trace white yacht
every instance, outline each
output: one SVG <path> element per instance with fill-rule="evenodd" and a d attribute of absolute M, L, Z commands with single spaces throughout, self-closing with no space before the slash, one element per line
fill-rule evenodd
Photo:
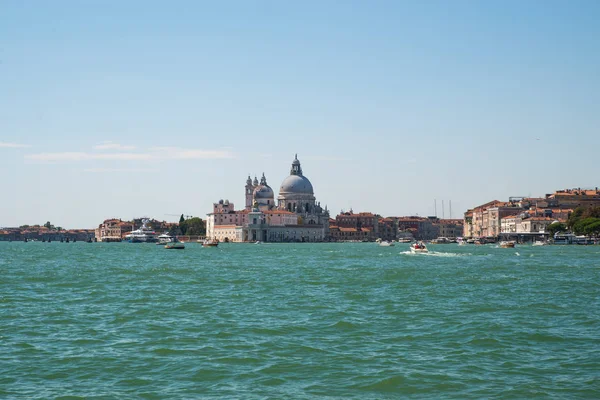
<path fill-rule="evenodd" d="M 142 227 L 129 233 L 126 237 L 127 241 L 131 243 L 140 243 L 149 242 L 151 243 L 156 241 L 156 233 L 150 228 L 147 225 L 149 221 L 147 218 L 142 221 Z"/>

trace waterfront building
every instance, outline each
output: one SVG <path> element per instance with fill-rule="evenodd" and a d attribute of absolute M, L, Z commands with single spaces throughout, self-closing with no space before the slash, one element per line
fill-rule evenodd
<path fill-rule="evenodd" d="M 398 218 L 397 223 L 399 235 L 404 237 L 408 233 L 412 234 L 413 237 L 418 240 L 429 240 L 437 238 L 440 232 L 439 226 L 436 223 L 438 218 L 433 217 L 407 216 Z"/>
<path fill-rule="evenodd" d="M 593 189 L 583 189 L 579 188 L 571 189 L 558 190 L 551 194 L 547 194 L 545 199 L 550 207 L 563 208 L 570 208 L 600 206 L 600 191 L 597 187 Z"/>
<path fill-rule="evenodd" d="M 395 241 L 398 237 L 398 233 L 397 218 L 385 217 L 387 218 L 378 218 L 378 226 L 377 228 L 379 233 L 379 238 L 386 241 Z"/>
<path fill-rule="evenodd" d="M 107 219 L 95 229 L 95 237 L 98 242 L 117 242 L 122 240 L 122 236 L 124 233 L 122 229 L 124 223 L 119 219 Z"/>
<path fill-rule="evenodd" d="M 522 241 L 532 241 L 541 238 L 547 238 L 548 235 L 547 230 L 548 226 L 557 221 L 556 219 L 548 217 L 538 216 L 531 216 L 525 212 L 518 215 L 514 215 L 503 217 L 501 223 L 501 231 L 500 236 L 504 239 L 516 239 Z"/>
<path fill-rule="evenodd" d="M 458 237 L 462 237 L 464 233 L 463 232 L 463 219 L 440 219 L 438 223 L 439 231 L 439 236 L 454 239 Z"/>
<path fill-rule="evenodd" d="M 486 237 L 493 238 L 498 237 L 501 232 L 501 219 L 507 216 L 515 214 L 524 209 L 515 202 L 503 202 L 494 200 L 467 211 L 465 214 L 463 225 L 463 233 L 465 237 Z"/>
<path fill-rule="evenodd" d="M 225 199 L 213 204 L 213 211 L 208 216 L 206 225 L 208 238 L 234 242 L 262 241 L 269 242 L 288 242 L 292 241 L 311 242 L 325 241 L 329 234 L 329 213 L 326 207 L 322 209 L 314 194 L 314 190 L 311 182 L 303 173 L 300 162 L 296 156 L 292 163 L 290 174 L 281 184 L 276 202 L 273 189 L 269 186 L 264 172 L 260 181 L 255 177 L 253 181 L 248 175 L 244 189 L 245 205 L 244 210 L 235 210 L 234 204 Z"/>
<path fill-rule="evenodd" d="M 370 212 L 363 212 L 355 213 L 351 210 L 348 212 L 341 212 L 335 219 L 335 226 L 340 229 L 338 231 L 334 231 L 331 238 L 336 241 L 340 240 L 344 241 L 348 240 L 353 241 L 357 240 L 364 241 L 375 241 L 379 236 L 379 216 Z"/>

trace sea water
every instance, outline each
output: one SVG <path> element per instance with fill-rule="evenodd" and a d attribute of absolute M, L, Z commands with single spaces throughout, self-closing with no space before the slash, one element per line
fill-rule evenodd
<path fill-rule="evenodd" d="M 411 255 L 406 244 L 380 248 L 375 243 L 289 244 L 221 244 L 216 248 L 205 248 L 190 242 L 182 252 L 150 244 L 106 243 L 0 243 L 0 398 L 53 399 L 121 399 L 125 398 L 170 399 L 216 398 L 267 399 L 353 398 L 362 399 L 407 398 L 600 398 L 600 246 L 520 246 L 506 250 L 493 246 L 429 245 L 431 253 Z"/>

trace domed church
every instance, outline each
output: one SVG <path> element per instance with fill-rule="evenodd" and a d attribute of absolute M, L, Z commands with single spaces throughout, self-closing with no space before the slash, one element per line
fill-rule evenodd
<path fill-rule="evenodd" d="M 225 241 L 245 242 L 249 241 L 280 242 L 315 242 L 327 240 L 329 232 L 329 214 L 327 207 L 321 208 L 320 203 L 316 201 L 312 184 L 308 178 L 303 175 L 301 164 L 296 155 L 292 163 L 289 176 L 284 179 L 279 190 L 279 195 L 276 202 L 274 191 L 268 184 L 264 172 L 259 183 L 256 176 L 253 181 L 249 175 L 246 181 L 245 192 L 245 210 L 235 211 L 233 204 L 222 200 L 214 204 L 213 212 L 208 214 L 207 223 L 207 237 Z"/>

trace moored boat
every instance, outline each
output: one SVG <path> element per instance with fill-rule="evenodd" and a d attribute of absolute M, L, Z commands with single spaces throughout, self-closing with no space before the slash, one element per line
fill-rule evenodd
<path fill-rule="evenodd" d="M 515 242 L 513 241 L 502 241 L 499 243 L 499 247 L 502 248 L 514 248 L 515 246 Z"/>
<path fill-rule="evenodd" d="M 393 242 L 385 241 L 381 241 L 380 243 L 379 241 L 379 246 L 384 247 L 390 247 L 394 246 L 394 243 Z"/>

